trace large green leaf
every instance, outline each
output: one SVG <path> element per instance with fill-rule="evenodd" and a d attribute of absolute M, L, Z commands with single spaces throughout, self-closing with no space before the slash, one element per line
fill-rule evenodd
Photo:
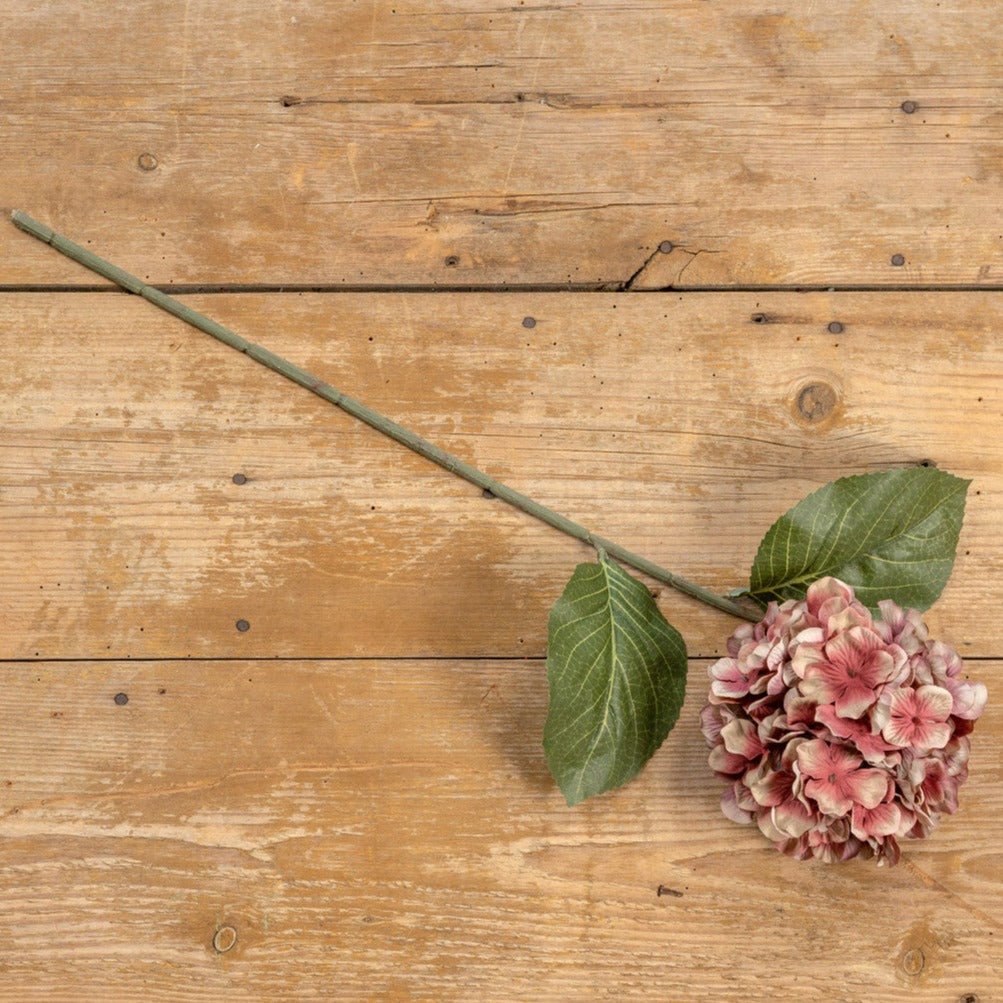
<path fill-rule="evenodd" d="M 953 566 L 969 481 L 932 468 L 919 467 L 841 478 L 815 491 L 782 516 L 764 536 L 753 565 L 748 594 L 761 603 L 803 597 L 810 583 L 830 574 L 853 586 L 860 601 L 873 608 L 879 600 L 887 598 L 922 610 L 928 608 L 941 593 Z"/>
<path fill-rule="evenodd" d="M 547 666 L 551 702 L 544 732 L 544 747 L 548 765 L 569 805 L 621 785 L 634 776 L 660 745 L 678 718 L 685 690 L 686 652 L 682 637 L 662 616 L 646 587 L 602 554 L 598 564 L 580 564 L 550 614 Z"/>

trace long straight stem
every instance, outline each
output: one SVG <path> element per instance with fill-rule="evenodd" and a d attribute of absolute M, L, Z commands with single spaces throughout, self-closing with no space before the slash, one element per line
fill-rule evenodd
<path fill-rule="evenodd" d="M 248 340 L 64 237 L 21 211 L 14 211 L 11 218 L 15 225 L 70 258 L 128 291 L 137 295 L 307 389 L 429 460 L 485 490 L 520 510 L 577 539 L 710 606 L 744 619 L 755 621 L 759 617 L 738 604 L 665 569 L 618 544 L 596 535 L 583 526 L 500 482 L 406 428 L 382 415 L 287 360 Z"/>

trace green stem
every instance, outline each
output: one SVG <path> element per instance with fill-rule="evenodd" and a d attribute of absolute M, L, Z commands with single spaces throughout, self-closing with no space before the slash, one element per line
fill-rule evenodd
<path fill-rule="evenodd" d="M 321 397 L 420 455 L 485 490 L 520 510 L 648 575 L 653 578 L 710 606 L 744 619 L 755 621 L 759 616 L 732 601 L 667 570 L 619 545 L 594 534 L 585 527 L 496 480 L 406 428 L 383 416 L 292 363 L 239 335 L 64 237 L 20 211 L 14 211 L 11 218 L 16 226 L 126 290 L 139 296 Z"/>

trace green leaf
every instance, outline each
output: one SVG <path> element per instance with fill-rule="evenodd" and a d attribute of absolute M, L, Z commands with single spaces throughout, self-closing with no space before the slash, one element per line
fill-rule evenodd
<path fill-rule="evenodd" d="M 544 748 L 548 764 L 569 805 L 623 784 L 636 774 L 664 740 L 677 719 L 684 695 L 686 674 L 686 651 L 682 637 L 664 618 L 645 586 L 602 554 L 598 564 L 580 564 L 550 614 L 547 669 L 551 700 L 544 732 Z"/>
<path fill-rule="evenodd" d="M 937 599 L 947 581 L 954 562 L 969 481 L 932 468 L 919 467 L 841 478 L 819 489 L 794 506 L 771 527 L 761 543 L 752 568 L 748 594 L 759 602 L 802 598 L 811 582 L 830 574 L 852 586 L 861 602 L 874 609 L 879 600 L 889 598 L 902 605 L 925 610 Z"/>

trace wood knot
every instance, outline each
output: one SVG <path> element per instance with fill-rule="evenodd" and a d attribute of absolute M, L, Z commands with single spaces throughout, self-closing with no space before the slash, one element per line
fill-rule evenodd
<path fill-rule="evenodd" d="M 926 959 L 922 948 L 913 948 L 905 952 L 901 960 L 901 966 L 904 972 L 910 976 L 918 976 L 924 968 Z"/>
<path fill-rule="evenodd" d="M 142 171 L 150 172 L 156 169 L 158 165 L 158 160 L 156 156 L 149 152 L 144 152 L 138 156 L 137 162 L 138 166 Z"/>
<path fill-rule="evenodd" d="M 795 398 L 794 416 L 802 423 L 812 426 L 817 426 L 831 416 L 835 410 L 838 403 L 838 395 L 836 389 L 830 384 L 820 381 L 812 381 L 803 385 L 797 392 Z"/>
<path fill-rule="evenodd" d="M 234 927 L 228 925 L 218 928 L 213 936 L 212 943 L 213 949 L 219 954 L 223 954 L 228 952 L 233 949 L 237 942 L 237 933 Z"/>

